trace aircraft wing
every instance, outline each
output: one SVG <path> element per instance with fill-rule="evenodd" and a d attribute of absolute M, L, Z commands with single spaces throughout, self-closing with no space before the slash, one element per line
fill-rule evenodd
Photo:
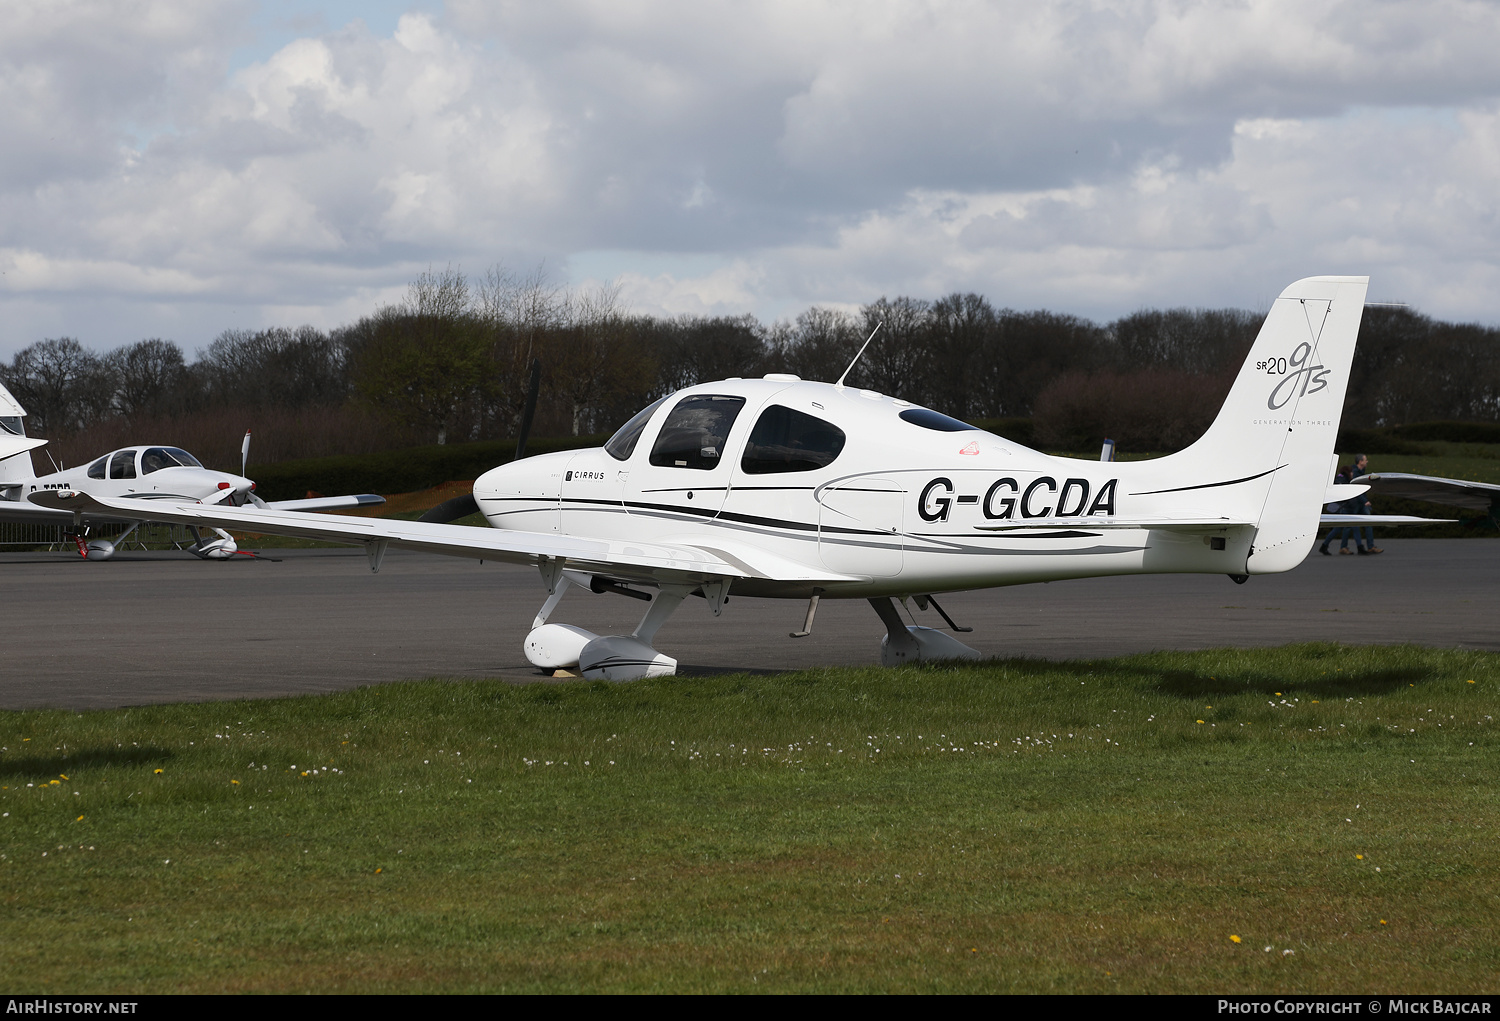
<path fill-rule="evenodd" d="M 1369 484 L 1371 494 L 1443 504 L 1487 515 L 1500 499 L 1500 486 L 1470 481 L 1405 473 L 1379 472 L 1358 477 L 1360 482 Z"/>
<path fill-rule="evenodd" d="M 669 544 L 593 539 L 482 527 L 217 505 L 158 502 L 152 503 L 150 520 L 364 545 L 376 569 L 386 547 L 539 566 L 548 565 L 645 583 L 697 584 L 706 581 L 738 578 L 821 584 L 864 580 L 810 567 L 747 544 L 712 539 L 711 544 Z M 32 493 L 27 498 L 48 508 L 110 514 L 130 507 L 129 502 L 62 490 Z"/>
<path fill-rule="evenodd" d="M 266 502 L 265 507 L 274 510 L 287 510 L 303 512 L 331 510 L 385 504 L 385 498 L 373 493 L 333 497 L 318 497 L 281 501 Z"/>
<path fill-rule="evenodd" d="M 12 523 L 71 526 L 75 516 L 68 511 L 39 505 L 25 500 L 16 501 L 0 500 L 0 522 Z M 83 518 L 88 523 L 127 523 L 144 519 L 138 513 L 126 514 L 108 511 L 99 513 L 85 512 Z"/>

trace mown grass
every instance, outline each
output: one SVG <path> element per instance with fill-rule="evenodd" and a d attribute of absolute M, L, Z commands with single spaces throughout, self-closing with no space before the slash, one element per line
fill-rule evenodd
<path fill-rule="evenodd" d="M 1500 971 L 1497 765 L 1500 658 L 1483 653 L 1312 645 L 1273 650 L 1173 653 L 1060 664 L 1016 660 L 957 668 L 855 669 L 653 680 L 624 685 L 418 682 L 286 700 L 0 714 L 0 850 L 5 986 L 29 992 L 136 991 L 1488 991 Z"/>

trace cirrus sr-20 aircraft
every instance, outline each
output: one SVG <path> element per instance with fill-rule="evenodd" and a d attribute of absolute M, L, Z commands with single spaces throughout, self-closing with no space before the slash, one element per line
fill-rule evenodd
<path fill-rule="evenodd" d="M 1293 283 L 1277 298 L 1215 422 L 1195 444 L 1170 456 L 1135 462 L 1098 462 L 1049 456 L 938 413 L 876 392 L 782 375 L 701 383 L 665 397 L 637 413 L 603 447 L 534 456 L 489 470 L 474 483 L 474 499 L 492 527 L 292 513 L 257 507 L 157 502 L 153 519 L 362 544 L 375 571 L 389 547 L 535 565 L 548 593 L 523 643 L 528 660 L 542 669 L 578 669 L 585 677 L 621 680 L 674 673 L 677 660 L 655 649 L 657 632 L 687 597 L 701 597 L 716 617 L 734 596 L 807 600 L 806 635 L 820 599 L 867 599 L 886 626 L 883 663 L 979 656 L 945 631 L 906 625 L 891 600 L 912 598 L 925 609 L 945 592 L 1096 576 L 1178 572 L 1224 574 L 1236 580 L 1290 570 L 1303 560 L 1318 534 L 1323 504 L 1351 499 L 1365 486 L 1330 486 L 1336 437 L 1367 286 L 1367 277 L 1313 277 Z M 631 635 L 602 636 L 550 620 L 571 585 L 649 600 L 640 624 Z M 115 512 L 126 500 L 55 489 L 29 498 L 48 507 Z"/>
<path fill-rule="evenodd" d="M 185 502 L 252 506 L 304 512 L 384 503 L 383 497 L 369 494 L 266 503 L 254 494 L 255 483 L 244 475 L 244 460 L 248 458 L 250 432 L 242 444 L 242 470 L 239 475 L 208 469 L 181 447 L 159 444 L 144 444 L 116 450 L 79 467 L 36 476 L 28 452 L 45 444 L 47 440 L 25 436 L 24 409 L 0 384 L 0 521 L 61 525 L 68 529 L 84 559 L 107 560 L 142 523 L 161 520 L 155 513 L 156 507 Z M 193 523 L 195 541 L 187 550 L 202 559 L 223 560 L 239 554 L 236 541 L 228 532 L 208 526 L 213 535 L 202 535 Z M 94 510 L 49 508 L 28 499 L 32 494 L 53 491 L 88 494 L 110 502 L 108 508 Z M 127 529 L 112 540 L 88 536 L 88 529 L 103 524 L 127 524 Z"/>

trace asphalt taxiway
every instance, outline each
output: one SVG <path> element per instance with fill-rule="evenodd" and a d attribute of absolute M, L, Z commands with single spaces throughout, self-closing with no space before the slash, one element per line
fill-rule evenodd
<path fill-rule="evenodd" d="M 65 553 L 0 553 L 6 606 L 0 622 L 0 708 L 83 708 L 323 692 L 394 680 L 432 676 L 539 680 L 522 654 L 522 640 L 546 593 L 535 569 L 392 551 L 377 576 L 370 573 L 361 550 L 267 551 L 280 561 L 243 559 L 202 563 L 183 553 L 122 553 L 109 562 L 87 562 Z M 1399 643 L 1500 650 L 1496 586 L 1500 579 L 1500 540 L 1385 540 L 1382 556 L 1312 556 L 1293 572 L 1235 583 L 1223 576 L 1170 575 L 1078 580 L 943 596 L 942 603 L 959 624 L 975 628 L 961 639 L 986 654 L 1067 659 L 1167 649 L 1281 645 L 1291 642 Z M 701 600 L 689 599 L 658 634 L 657 648 L 679 659 L 683 674 L 876 663 L 883 627 L 865 601 L 824 601 L 809 638 L 787 637 L 802 624 L 805 602 L 735 598 L 717 620 Z M 603 633 L 629 633 L 647 604 L 615 595 L 573 591 L 551 619 Z M 916 622 L 941 627 L 940 619 L 911 606 Z"/>

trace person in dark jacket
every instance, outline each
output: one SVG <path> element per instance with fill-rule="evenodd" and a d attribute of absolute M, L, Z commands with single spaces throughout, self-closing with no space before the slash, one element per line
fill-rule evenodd
<path fill-rule="evenodd" d="M 1381 554 L 1383 549 L 1375 546 L 1373 539 L 1373 528 L 1368 526 L 1354 528 L 1358 555 Z M 1345 513 L 1365 514 L 1369 515 L 1374 513 L 1368 494 L 1362 494 L 1345 505 L 1352 508 Z M 1349 482 L 1356 482 L 1360 476 L 1368 474 L 1368 458 L 1363 454 L 1357 454 L 1349 470 Z M 1360 535 L 1363 531 L 1363 543 Z"/>
<path fill-rule="evenodd" d="M 1354 531 L 1352 527 L 1335 525 L 1330 530 L 1319 547 L 1320 554 L 1332 555 L 1329 547 L 1335 537 L 1341 538 L 1340 554 L 1349 554 L 1348 543 Z M 1330 513 L 1355 513 L 1347 509 L 1354 501 L 1326 505 L 1326 510 Z M 1352 467 L 1340 470 L 1335 476 L 1333 485 L 1343 485 L 1349 482 L 1349 473 Z"/>

